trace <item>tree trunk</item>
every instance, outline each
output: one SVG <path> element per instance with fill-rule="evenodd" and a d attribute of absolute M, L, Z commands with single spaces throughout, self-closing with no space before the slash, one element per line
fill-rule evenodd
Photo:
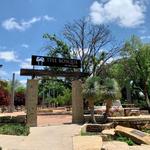
<path fill-rule="evenodd" d="M 94 111 L 94 100 L 91 96 L 88 100 L 90 112 L 91 114 L 91 122 L 93 123 L 97 123 L 95 118 Z"/>
<path fill-rule="evenodd" d="M 106 100 L 106 116 L 110 116 L 110 112 L 109 114 L 110 109 L 112 106 L 112 100 Z"/>
<path fill-rule="evenodd" d="M 127 99 L 129 103 L 132 103 L 131 98 L 131 91 L 130 86 L 126 84 L 126 93 Z"/>
<path fill-rule="evenodd" d="M 145 81 L 144 86 L 144 93 L 145 99 L 147 103 L 149 114 L 150 112 L 150 101 L 148 95 L 147 85 Z"/>

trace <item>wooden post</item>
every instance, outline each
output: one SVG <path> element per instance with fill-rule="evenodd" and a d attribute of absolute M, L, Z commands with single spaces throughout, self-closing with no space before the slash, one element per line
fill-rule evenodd
<path fill-rule="evenodd" d="M 27 86 L 26 101 L 27 117 L 27 125 L 32 126 L 32 127 L 37 126 L 37 109 L 38 93 L 38 80 L 27 80 Z"/>
<path fill-rule="evenodd" d="M 72 81 L 72 123 L 83 123 L 84 121 L 84 117 L 83 112 L 84 114 L 83 109 L 83 104 L 82 89 L 82 85 L 81 81 L 77 80 L 73 80 L 75 81 Z"/>

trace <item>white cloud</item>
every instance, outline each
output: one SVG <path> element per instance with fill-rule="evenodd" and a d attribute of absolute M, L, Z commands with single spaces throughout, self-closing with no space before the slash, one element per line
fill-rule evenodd
<path fill-rule="evenodd" d="M 2 27 L 7 30 L 15 30 L 24 31 L 29 28 L 34 24 L 41 21 L 42 20 L 47 21 L 54 20 L 54 18 L 47 15 L 40 17 L 34 17 L 27 21 L 21 20 L 22 21 L 17 21 L 17 19 L 13 17 L 11 18 L 9 18 L 3 21 L 2 23 Z"/>
<path fill-rule="evenodd" d="M 31 65 L 31 58 L 26 58 L 28 59 L 24 59 L 26 60 L 20 64 L 21 69 L 22 68 L 26 68 L 30 69 L 34 67 Z"/>
<path fill-rule="evenodd" d="M 5 77 L 5 79 L 8 75 L 9 74 L 5 71 L 0 69 L 0 78 L 3 77 Z"/>
<path fill-rule="evenodd" d="M 25 86 L 26 86 L 27 80 L 23 79 L 24 80 L 20 80 L 20 83 Z"/>
<path fill-rule="evenodd" d="M 145 6 L 143 1 L 141 0 L 107 0 L 109 1 L 105 1 L 105 3 L 100 3 L 96 1 L 94 2 L 93 3 L 90 8 L 90 15 L 91 21 L 95 24 L 99 24 L 111 22 L 115 22 L 121 26 L 126 27 L 135 27 L 140 25 L 144 23 L 144 19 L 145 11 L 146 6 Z"/>
<path fill-rule="evenodd" d="M 45 15 L 44 17 L 43 15 L 43 20 L 50 21 L 54 20 L 56 19 L 47 15 Z"/>
<path fill-rule="evenodd" d="M 42 19 L 38 17 L 33 17 L 32 19 L 28 21 L 24 21 L 24 20 L 19 22 L 15 19 L 17 18 L 12 18 L 6 19 L 6 20 L 2 22 L 2 27 L 6 29 L 7 30 L 11 30 L 15 29 L 18 30 L 23 31 L 30 27 L 31 27 L 31 25 L 35 23 L 40 21 Z"/>
<path fill-rule="evenodd" d="M 29 45 L 27 44 L 22 44 L 21 47 L 25 48 L 29 48 Z"/>
<path fill-rule="evenodd" d="M 17 74 L 15 75 L 20 75 L 20 71 L 14 71 L 13 73 Z"/>
<path fill-rule="evenodd" d="M 141 40 L 150 39 L 150 35 L 146 36 L 141 36 L 141 38 L 140 36 Z"/>
<path fill-rule="evenodd" d="M 18 60 L 16 53 L 13 51 L 1 51 L 0 54 L 0 59 L 2 59 L 6 61 L 11 61 L 18 62 L 21 60 Z"/>

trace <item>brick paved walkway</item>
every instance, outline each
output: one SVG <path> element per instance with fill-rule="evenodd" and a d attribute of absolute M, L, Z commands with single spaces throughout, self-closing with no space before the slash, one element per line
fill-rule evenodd
<path fill-rule="evenodd" d="M 53 125 L 68 124 L 70 124 L 72 121 L 72 115 L 67 115 L 69 114 L 65 115 L 66 114 L 60 115 L 55 115 L 57 114 L 53 115 L 49 114 L 45 114 L 43 115 L 37 115 L 37 120 L 38 126 L 42 126 Z M 9 115 L 13 116 L 22 115 L 27 115 L 23 112 L 15 112 L 13 113 L 1 113 L 0 116 L 11 116 Z"/>

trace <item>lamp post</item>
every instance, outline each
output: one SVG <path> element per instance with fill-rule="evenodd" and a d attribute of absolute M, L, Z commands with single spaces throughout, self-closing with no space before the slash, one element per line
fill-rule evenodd
<path fill-rule="evenodd" d="M 15 88 L 15 73 L 13 73 L 13 75 L 11 87 L 11 95 L 10 108 L 9 112 L 13 112 L 14 110 L 14 94 L 15 90 L 14 92 Z"/>
<path fill-rule="evenodd" d="M 0 64 L 0 68 L 4 67 L 2 66 L 4 65 Z M 1 77 L 0 76 L 0 78 L 1 78 Z"/>

